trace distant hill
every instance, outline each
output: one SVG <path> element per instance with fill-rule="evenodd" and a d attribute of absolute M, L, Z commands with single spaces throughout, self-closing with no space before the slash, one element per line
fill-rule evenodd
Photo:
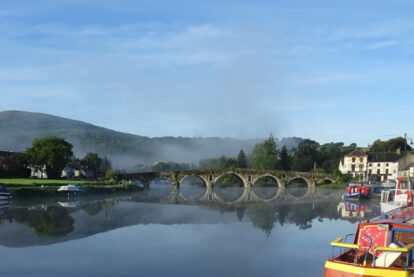
<path fill-rule="evenodd" d="M 162 137 L 152 138 L 119 132 L 87 123 L 47 114 L 18 111 L 5 111 L 0 113 L 0 150 L 22 151 L 29 147 L 35 138 L 45 137 L 54 135 L 63 138 L 71 143 L 74 147 L 75 156 L 82 158 L 87 152 L 95 152 L 103 156 L 108 156 L 116 168 L 130 169 L 139 164 L 151 164 L 162 161 L 191 162 L 197 163 L 201 159 L 224 155 L 232 157 L 237 155 L 242 148 L 247 154 L 253 149 L 254 145 L 264 140 L 262 139 L 203 138 L 171 137 Z M 295 146 L 302 140 L 298 138 L 285 138 L 280 142 L 290 148 Z"/>

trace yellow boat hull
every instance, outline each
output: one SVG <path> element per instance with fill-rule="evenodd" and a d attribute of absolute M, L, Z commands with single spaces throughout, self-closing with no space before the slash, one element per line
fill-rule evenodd
<path fill-rule="evenodd" d="M 359 265 L 348 264 L 329 261 L 325 262 L 325 272 L 324 277 L 357 277 L 361 276 L 372 277 L 410 277 L 414 272 L 414 270 L 405 270 L 397 268 L 375 268 Z"/>

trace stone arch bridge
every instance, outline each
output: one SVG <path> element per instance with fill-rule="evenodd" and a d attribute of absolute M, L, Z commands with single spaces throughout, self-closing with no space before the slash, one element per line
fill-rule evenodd
<path fill-rule="evenodd" d="M 281 188 L 287 187 L 293 180 L 301 180 L 306 183 L 308 187 L 312 188 L 319 184 L 327 182 L 334 182 L 335 180 L 332 175 L 320 173 L 300 172 L 288 171 L 268 170 L 238 169 L 227 170 L 223 169 L 217 169 L 213 170 L 195 170 L 171 172 L 160 172 L 138 173 L 120 173 L 116 176 L 118 180 L 139 180 L 144 186 L 148 188 L 152 180 L 159 178 L 163 178 L 169 180 L 173 187 L 179 187 L 182 182 L 188 177 L 193 176 L 197 177 L 202 180 L 207 188 L 212 187 L 222 177 L 226 175 L 236 175 L 242 182 L 244 187 L 249 188 L 255 185 L 256 181 L 264 177 L 272 178 L 277 184 Z"/>

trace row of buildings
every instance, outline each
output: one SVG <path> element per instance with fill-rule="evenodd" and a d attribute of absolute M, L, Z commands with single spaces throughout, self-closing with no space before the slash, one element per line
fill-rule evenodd
<path fill-rule="evenodd" d="M 388 152 L 368 153 L 360 149 L 355 149 L 340 160 L 339 169 L 342 174 L 350 174 L 354 177 L 360 177 L 365 180 L 384 181 L 398 178 L 401 177 L 407 177 L 409 171 L 411 176 L 414 176 L 414 154 L 410 152 L 403 153 L 397 152 Z"/>

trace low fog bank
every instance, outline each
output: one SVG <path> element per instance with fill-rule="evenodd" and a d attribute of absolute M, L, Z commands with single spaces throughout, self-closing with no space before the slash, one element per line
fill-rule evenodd
<path fill-rule="evenodd" d="M 219 157 L 223 155 L 229 157 L 236 157 L 241 149 L 248 155 L 257 143 L 263 142 L 264 138 L 250 139 L 242 139 L 211 137 L 207 138 L 173 137 L 158 137 L 152 138 L 119 132 L 97 126 L 87 123 L 46 114 L 16 111 L 0 112 L 0 151 L 9 151 L 20 152 L 31 146 L 34 139 L 51 136 L 55 136 L 65 139 L 73 145 L 73 151 L 76 157 L 83 158 L 87 152 L 97 153 L 102 157 L 108 157 L 114 168 L 132 171 L 139 167 L 150 166 L 158 162 L 170 162 L 194 164 L 198 167 L 198 162 L 203 159 Z M 286 146 L 290 149 L 295 147 L 303 140 L 299 138 L 284 138 L 280 140 L 276 139 L 279 148 Z"/>

